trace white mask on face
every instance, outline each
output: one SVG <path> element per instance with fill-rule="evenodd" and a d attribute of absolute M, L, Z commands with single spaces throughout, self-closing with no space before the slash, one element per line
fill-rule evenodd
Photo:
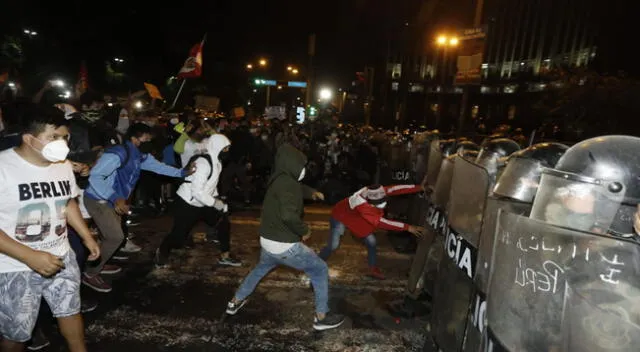
<path fill-rule="evenodd" d="M 44 145 L 44 146 L 41 152 L 42 156 L 47 160 L 53 163 L 63 161 L 66 159 L 69 152 L 70 151 L 66 141 L 62 140 L 55 140 Z"/>
<path fill-rule="evenodd" d="M 179 119 L 177 118 L 172 118 L 171 120 L 170 118 L 170 123 L 173 125 L 177 125 L 179 123 Z"/>
<path fill-rule="evenodd" d="M 386 207 L 387 203 L 388 202 L 385 202 L 381 203 L 377 205 L 375 206 L 380 209 L 384 209 Z"/>
<path fill-rule="evenodd" d="M 300 175 L 298 179 L 298 181 L 302 181 L 304 178 L 306 174 L 306 170 L 307 169 L 303 168 Z"/>

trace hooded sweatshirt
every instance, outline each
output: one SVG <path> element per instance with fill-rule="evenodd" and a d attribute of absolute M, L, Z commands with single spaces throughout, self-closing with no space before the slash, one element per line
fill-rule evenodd
<path fill-rule="evenodd" d="M 332 217 L 336 220 L 342 223 L 358 238 L 365 238 L 377 229 L 381 229 L 393 231 L 406 231 L 410 225 L 400 222 L 389 220 L 384 217 L 384 210 L 376 207 L 368 202 L 365 196 L 367 188 L 365 187 L 349 197 L 344 199 L 336 204 L 332 211 Z M 384 189 L 386 196 L 391 196 L 409 194 L 420 192 L 422 189 L 420 185 L 395 185 L 393 186 L 385 186 Z"/>
<path fill-rule="evenodd" d="M 259 232 L 262 237 L 271 241 L 283 243 L 296 243 L 301 241 L 301 237 L 309 231 L 308 225 L 303 222 L 303 213 L 304 209 L 303 198 L 311 198 L 315 190 L 299 182 L 300 175 L 305 166 L 307 159 L 304 154 L 291 145 L 286 143 L 279 147 L 276 153 L 273 173 L 268 183 L 268 187 L 263 204 Z"/>
<path fill-rule="evenodd" d="M 222 165 L 217 157 L 223 149 L 231 144 L 228 138 L 221 134 L 210 136 L 206 145 L 207 152 L 210 156 L 212 162 L 211 167 L 205 158 L 201 157 L 195 160 L 196 171 L 191 175 L 187 177 L 185 182 L 179 187 L 177 193 L 184 201 L 193 206 L 198 207 L 211 207 L 215 206 L 217 210 L 226 210 L 226 205 L 221 201 L 215 198 L 218 196 L 217 186 L 222 169 Z"/>

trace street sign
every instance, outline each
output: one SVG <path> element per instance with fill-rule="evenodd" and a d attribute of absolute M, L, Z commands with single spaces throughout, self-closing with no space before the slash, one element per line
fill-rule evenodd
<path fill-rule="evenodd" d="M 458 39 L 461 41 L 475 39 L 485 38 L 486 36 L 486 26 L 481 27 L 466 29 L 461 30 Z"/>
<path fill-rule="evenodd" d="M 254 83 L 257 85 L 274 86 L 278 85 L 276 80 L 269 80 L 259 79 L 255 79 Z"/>
<path fill-rule="evenodd" d="M 288 82 L 288 87 L 302 88 L 306 88 L 307 86 L 307 82 L 291 81 Z"/>

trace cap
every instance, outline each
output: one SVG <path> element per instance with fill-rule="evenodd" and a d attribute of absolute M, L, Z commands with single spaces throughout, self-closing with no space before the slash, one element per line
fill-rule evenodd
<path fill-rule="evenodd" d="M 386 193 L 384 189 L 381 185 L 372 185 L 368 186 L 364 193 L 364 196 L 369 203 L 375 205 L 380 204 L 386 202 Z"/>

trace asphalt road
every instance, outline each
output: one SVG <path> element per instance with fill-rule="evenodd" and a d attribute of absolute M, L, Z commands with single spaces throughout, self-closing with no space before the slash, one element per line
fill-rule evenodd
<path fill-rule="evenodd" d="M 243 309 L 236 316 L 228 317 L 224 314 L 226 304 L 241 281 L 257 262 L 259 255 L 259 238 L 257 233 L 259 210 L 255 209 L 232 215 L 232 252 L 244 265 L 238 268 L 217 266 L 218 249 L 215 244 L 203 242 L 205 227 L 202 223 L 194 230 L 195 248 L 175 253 L 168 269 L 154 269 L 152 262 L 152 253 L 169 230 L 173 220 L 170 216 L 148 219 L 132 229 L 136 236 L 134 242 L 144 247 L 142 251 L 123 264 L 122 274 L 104 277 L 114 285 L 111 294 L 100 294 L 83 290 L 83 294 L 99 300 L 99 309 L 84 316 L 89 351 L 304 351 L 420 351 L 424 343 L 427 323 L 422 320 L 397 320 L 388 313 L 387 303 L 402 297 L 411 257 L 394 251 L 385 233 L 378 234 L 378 262 L 387 279 L 380 281 L 366 278 L 366 247 L 346 233 L 340 248 L 329 260 L 331 306 L 333 310 L 347 315 L 348 319 L 343 326 L 336 330 L 319 333 L 312 329 L 313 311 L 313 293 L 301 273 L 285 268 L 277 268 L 264 279 Z M 327 243 L 330 209 L 325 207 L 308 207 L 305 220 L 313 226 L 313 236 L 308 244 L 318 251 Z M 44 351 L 65 351 L 64 343 L 55 331 L 49 331 L 53 345 Z"/>

